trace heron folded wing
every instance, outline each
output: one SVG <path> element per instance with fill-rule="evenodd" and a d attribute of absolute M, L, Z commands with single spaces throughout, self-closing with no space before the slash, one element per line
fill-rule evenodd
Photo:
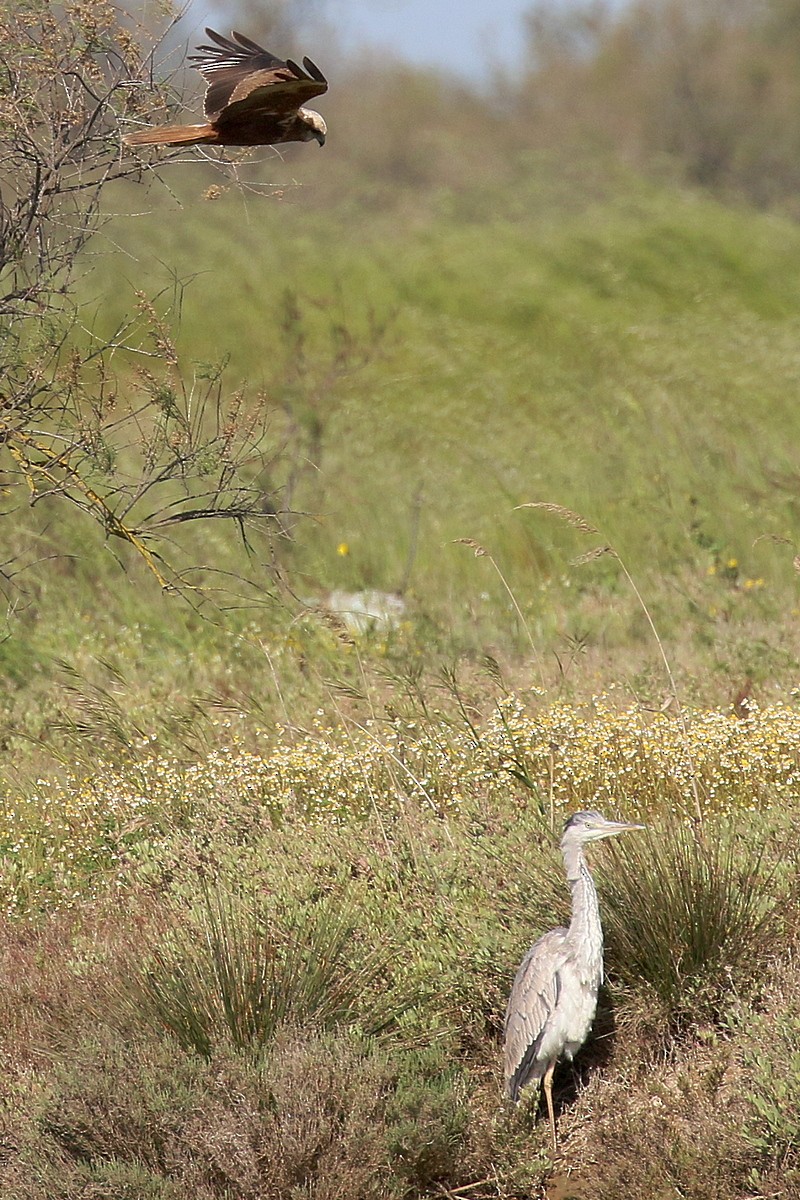
<path fill-rule="evenodd" d="M 560 928 L 548 932 L 533 945 L 523 959 L 512 987 L 505 1018 L 505 1077 L 507 1094 L 514 1100 L 518 1099 L 520 1090 L 529 1080 L 541 1078 L 549 1060 L 539 1055 L 549 1022 L 558 1002 L 561 988 L 560 971 L 566 961 L 566 929 Z"/>

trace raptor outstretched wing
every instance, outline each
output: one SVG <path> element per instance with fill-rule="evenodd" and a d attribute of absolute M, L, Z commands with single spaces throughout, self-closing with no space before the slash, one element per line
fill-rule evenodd
<path fill-rule="evenodd" d="M 206 116 L 211 120 L 227 124 L 241 116 L 261 114 L 278 118 L 293 114 L 309 100 L 325 92 L 328 85 L 323 74 L 310 59 L 304 58 L 302 68 L 291 60 L 283 61 L 239 32 L 233 31 L 230 39 L 207 27 L 205 33 L 216 45 L 201 45 L 189 59 L 208 83 L 204 104 Z"/>

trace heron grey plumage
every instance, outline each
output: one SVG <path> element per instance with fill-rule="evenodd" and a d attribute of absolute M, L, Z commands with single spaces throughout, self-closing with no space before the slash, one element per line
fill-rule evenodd
<path fill-rule="evenodd" d="M 603 936 L 596 889 L 583 851 L 586 844 L 645 826 L 608 820 L 596 811 L 578 812 L 568 820 L 560 843 L 572 899 L 570 927 L 559 927 L 544 934 L 523 957 L 512 987 L 505 1016 L 505 1085 L 507 1097 L 518 1103 L 522 1088 L 543 1082 L 554 1149 L 558 1149 L 552 1097 L 552 1076 L 557 1062 L 562 1054 L 571 1060 L 587 1037 L 595 1015 L 599 987 L 603 977 Z"/>

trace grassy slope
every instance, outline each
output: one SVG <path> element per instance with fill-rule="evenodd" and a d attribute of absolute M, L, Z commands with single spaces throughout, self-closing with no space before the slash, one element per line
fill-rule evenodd
<path fill-rule="evenodd" d="M 61 705 L 83 722 L 74 750 L 88 760 L 138 731 L 155 732 L 166 749 L 181 747 L 192 693 L 257 694 L 267 730 L 265 767 L 222 722 L 212 736 L 226 751 L 191 769 L 170 759 L 97 772 L 31 798 L 29 843 L 17 826 L 3 884 L 38 903 L 96 883 L 90 902 L 38 924 L 6 922 L 2 932 L 4 1185 L 26 1200 L 77 1194 L 254 1200 L 270 1195 L 413 1195 L 542 1196 L 567 1184 L 547 1159 L 545 1131 L 498 1118 L 497 1035 L 511 964 L 566 900 L 535 804 L 548 790 L 567 808 L 593 803 L 601 748 L 610 756 L 603 800 L 669 807 L 668 770 L 646 745 L 642 712 L 631 709 L 629 743 L 602 714 L 578 739 L 571 708 L 522 757 L 542 794 L 506 779 L 484 734 L 489 761 L 464 788 L 473 801 L 444 819 L 423 800 L 445 797 L 459 742 L 433 711 L 421 728 L 396 716 L 377 726 L 395 748 L 386 756 L 341 728 L 342 755 L 318 732 L 269 756 L 276 706 L 258 640 L 265 633 L 294 720 L 342 696 L 319 679 L 359 674 L 352 649 L 284 611 L 231 618 L 231 631 L 204 622 L 148 585 L 132 587 L 103 549 L 67 521 L 58 532 L 86 556 L 39 573 L 34 599 L 2 650 L 13 673 L 6 704 L 21 727 L 49 731 Z M 630 181 L 615 195 L 554 209 L 536 190 L 452 197 L 378 216 L 273 201 L 229 198 L 113 228 L 134 258 L 97 261 L 96 290 L 115 278 L 102 319 L 122 317 L 130 305 L 116 282 L 120 261 L 133 287 L 157 286 L 157 258 L 196 278 L 183 297 L 183 350 L 200 360 L 231 354 L 231 374 L 290 402 L 301 424 L 320 419 L 323 455 L 296 502 L 321 516 L 302 525 L 285 564 L 301 590 L 397 585 L 408 554 L 416 495 L 422 498 L 411 629 L 364 648 L 396 673 L 435 669 L 454 646 L 491 649 L 530 680 L 529 652 L 492 566 L 449 541 L 467 535 L 487 544 L 511 582 L 544 658 L 588 634 L 589 658 L 576 653 L 571 676 L 580 695 L 624 677 L 649 695 L 654 644 L 610 557 L 570 571 L 568 558 L 602 539 L 617 545 L 651 604 L 686 693 L 724 701 L 746 670 L 763 692 L 794 680 L 796 587 L 786 546 L 754 539 L 761 533 L 793 535 L 800 237 L 792 226 Z M 790 954 L 798 885 L 777 812 L 756 821 L 788 920 L 769 947 L 774 968 L 738 975 L 720 1023 L 676 1043 L 665 1057 L 647 985 L 632 994 L 614 983 L 619 1038 L 595 1044 L 585 1062 L 603 1062 L 574 1099 L 564 1078 L 562 1125 L 575 1194 L 613 1199 L 671 1190 L 696 1200 L 772 1194 L 797 1184 L 797 973 Z M 418 1056 L 367 1047 L 349 1034 L 286 1036 L 263 1064 L 224 1045 L 209 1064 L 186 1054 L 119 1003 L 126 974 L 200 895 L 207 872 L 285 907 L 320 894 L 355 898 L 363 931 L 398 939 L 395 969 L 417 971 L 429 986 L 418 1022 L 446 1035 Z M 738 723 L 712 713 L 722 810 L 776 794 L 791 808 L 796 747 L 780 722 Z M 355 789 L 373 815 L 366 822 L 318 827 L 271 812 L 281 784 L 295 800 L 343 805 Z M 603 533 L 589 540 L 543 514 L 512 513 L 517 502 L 546 498 L 582 511 Z M 370 310 L 390 323 L 357 372 L 335 370 L 339 325 L 368 347 Z M 305 332 L 303 372 L 288 372 L 283 288 L 298 294 Z M 53 688 L 57 654 L 86 673 L 72 697 Z M 237 551 L 217 533 L 199 549 L 233 567 Z M 554 758 L 562 741 L 580 749 L 586 774 Z M 493 685 L 468 682 L 469 702 L 492 698 Z M 418 811 L 409 778 L 425 780 Z M 123 671 L 116 682 L 97 659 Z"/>
<path fill-rule="evenodd" d="M 544 185 L 529 179 L 512 191 L 476 189 L 474 200 L 455 194 L 377 214 L 341 206 L 319 211 L 292 190 L 282 199 L 234 195 L 204 204 L 193 190 L 185 207 L 113 223 L 111 234 L 129 256 L 100 254 L 89 287 L 104 298 L 101 324 L 130 312 L 131 296 L 118 278 L 150 291 L 177 278 L 191 279 L 182 296 L 178 343 L 199 362 L 229 357 L 229 386 L 243 380 L 290 408 L 300 431 L 317 430 L 318 446 L 299 436 L 275 468 L 275 484 L 310 452 L 315 465 L 291 500 L 318 519 L 301 523 L 286 565 L 302 595 L 314 596 L 332 587 L 396 589 L 413 554 L 410 589 L 415 615 L 430 615 L 443 642 L 515 655 L 526 644 L 503 586 L 491 568 L 451 541 L 472 536 L 491 550 L 513 589 L 543 656 L 577 638 L 597 654 L 594 683 L 620 676 L 602 663 L 613 653 L 634 676 L 650 653 L 646 626 L 611 559 L 571 571 L 569 559 L 603 541 L 615 545 L 642 589 L 678 665 L 716 681 L 704 698 L 724 699 L 730 677 L 782 682 L 796 646 L 791 549 L 762 537 L 793 537 L 796 528 L 797 334 L 800 315 L 800 234 L 780 219 L 729 210 L 692 194 L 624 180 L 601 200 L 578 196 L 560 209 Z M 600 539 L 577 535 L 546 515 L 512 511 L 527 500 L 547 500 L 575 509 L 600 529 Z M 126 589 L 102 559 L 96 571 L 116 597 Z M 207 546 L 229 566 L 236 560 L 219 535 Z M 163 605 L 149 593 L 140 618 L 146 625 Z M 301 314 L 286 336 L 286 294 Z M 183 617 L 163 612 L 157 622 L 181 628 Z"/>
<path fill-rule="evenodd" d="M 362 218 L 355 229 L 347 213 L 320 214 L 272 200 L 226 201 L 129 227 L 126 237 L 142 255 L 135 282 L 147 284 L 148 252 L 166 259 L 179 275 L 197 270 L 183 303 L 182 343 L 197 358 L 231 354 L 232 374 L 256 384 L 275 383 L 274 362 L 282 363 L 280 308 L 284 287 L 317 308 L 311 323 L 337 322 L 362 332 L 367 309 L 393 318 L 380 358 L 333 395 L 324 469 L 332 516 L 342 533 L 358 530 L 358 507 L 380 497 L 387 516 L 375 537 L 401 532 L 410 493 L 423 486 L 431 533 L 492 534 L 506 520 L 508 504 L 538 493 L 580 509 L 634 553 L 649 544 L 663 566 L 688 556 L 689 496 L 726 550 L 743 555 L 756 532 L 785 528 L 785 501 L 776 487 L 764 497 L 765 466 L 779 476 L 797 416 L 790 397 L 799 372 L 794 343 L 800 303 L 800 238 L 782 222 L 729 212 L 691 195 L 634 190 L 620 199 L 592 206 L 566 219 L 504 217 L 499 196 L 497 214 L 482 222 L 454 221 L 445 210 L 411 222 Z M 392 582 L 389 564 L 382 564 L 384 587 Z M 653 548 L 652 527 L 657 519 L 662 529 Z"/>

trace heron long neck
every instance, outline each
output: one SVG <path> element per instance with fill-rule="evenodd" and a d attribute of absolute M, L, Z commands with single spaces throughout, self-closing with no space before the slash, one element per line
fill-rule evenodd
<path fill-rule="evenodd" d="M 567 877 L 572 893 L 572 914 L 568 934 L 570 941 L 582 950 L 581 958 L 587 963 L 587 981 L 595 981 L 599 983 L 602 978 L 603 937 L 596 889 L 581 847 L 577 846 L 567 846 L 562 848 Z"/>

